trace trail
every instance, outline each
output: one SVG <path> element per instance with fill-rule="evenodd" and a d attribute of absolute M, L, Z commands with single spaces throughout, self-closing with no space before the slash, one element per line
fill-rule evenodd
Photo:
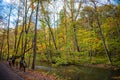
<path fill-rule="evenodd" d="M 15 73 L 9 68 L 4 64 L 1 62 L 0 63 L 0 80 L 24 80 L 22 78 Z"/>

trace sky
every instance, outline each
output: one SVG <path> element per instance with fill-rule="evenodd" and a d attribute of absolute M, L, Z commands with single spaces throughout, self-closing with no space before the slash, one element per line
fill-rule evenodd
<path fill-rule="evenodd" d="M 7 27 L 8 17 L 8 16 L 10 12 L 10 6 L 15 7 L 14 5 L 10 3 L 10 0 L 0 0 L 0 24 L 1 22 L 0 26 L 1 27 L 4 28 L 2 27 L 6 28 Z M 13 27 L 15 23 L 15 20 L 17 15 L 15 9 L 13 9 L 12 12 L 11 17 L 11 21 L 10 19 L 11 23 L 10 21 L 10 26 Z M 3 23 L 5 26 L 6 27 L 2 26 L 1 26 Z M 14 0 L 12 0 L 12 1 L 13 1 Z"/>
<path fill-rule="evenodd" d="M 2 0 L 5 2 L 10 3 L 10 0 Z"/>
<path fill-rule="evenodd" d="M 8 17 L 10 10 L 10 6 L 15 7 L 15 5 L 13 4 L 17 4 L 19 0 L 0 0 L 0 23 L 0 27 L 2 27 L 4 26 L 1 26 L 2 22 L 1 24 L 2 21 L 7 28 Z M 11 19 L 10 17 L 11 21 L 10 19 L 11 23 L 10 21 L 10 27 L 11 27 L 15 26 L 15 22 L 17 17 L 17 12 L 16 7 L 13 11 L 12 9 Z M 60 5 L 61 7 L 60 3 L 61 5 L 61 0 L 54 0 L 60 2 L 58 3 L 54 3 L 59 6 L 58 7 L 56 10 L 57 11 L 58 9 L 58 12 L 60 7 L 61 9 Z M 116 4 L 120 4 L 120 0 L 109 0 L 113 2 L 112 3 Z M 100 0 L 101 2 L 105 1 L 103 2 L 107 2 L 107 0 Z M 15 3 L 13 3 L 14 1 Z M 18 5 L 16 5 L 16 6 L 17 6 Z M 50 9 L 49 8 L 49 10 L 50 10 Z M 51 10 L 52 10 L 52 9 L 51 8 Z"/>

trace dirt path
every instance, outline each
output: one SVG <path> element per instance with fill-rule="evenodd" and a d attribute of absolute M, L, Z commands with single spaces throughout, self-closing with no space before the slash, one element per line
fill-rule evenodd
<path fill-rule="evenodd" d="M 0 80 L 62 80 L 56 76 L 55 76 L 51 74 L 38 71 L 29 69 L 27 67 L 26 72 L 22 71 L 17 68 L 12 66 L 11 68 L 8 64 L 9 63 L 5 61 L 1 61 L 3 62 L 0 62 Z"/>
<path fill-rule="evenodd" d="M 0 80 L 24 80 L 22 78 L 15 73 L 9 68 L 4 64 L 1 62 L 0 63 Z"/>

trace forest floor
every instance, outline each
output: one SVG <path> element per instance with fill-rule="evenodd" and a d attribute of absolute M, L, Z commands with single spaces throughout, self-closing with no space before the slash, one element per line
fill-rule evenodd
<path fill-rule="evenodd" d="M 49 74 L 42 72 L 34 70 L 28 69 L 27 67 L 26 72 L 19 70 L 19 68 L 11 66 L 13 67 L 11 67 L 7 64 L 9 63 L 5 61 L 1 62 L 5 65 L 7 66 L 5 67 L 9 67 L 8 68 L 12 70 L 10 71 L 12 71 L 18 75 L 22 78 L 24 79 L 22 80 L 62 80 L 57 77 L 54 76 L 56 75 Z"/>

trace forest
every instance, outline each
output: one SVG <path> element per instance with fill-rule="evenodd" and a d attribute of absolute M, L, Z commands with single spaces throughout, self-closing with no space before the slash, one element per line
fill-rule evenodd
<path fill-rule="evenodd" d="M 70 65 L 78 66 L 91 64 L 90 65 L 102 64 L 111 66 L 115 66 L 119 68 L 120 68 L 120 13 L 120 9 L 119 0 L 116 2 L 113 0 L 12 0 L 8 6 L 8 14 L 7 12 L 5 16 L 7 16 L 6 20 L 3 20 L 0 15 L 0 60 L 6 60 L 13 56 L 14 55 L 17 61 L 21 60 L 19 59 L 24 56 L 27 63 L 28 67 L 34 70 L 36 69 L 35 65 L 40 65 L 40 63 L 45 63 L 53 67 L 64 66 L 72 66 Z M 15 20 L 11 21 L 14 16 Z"/>

